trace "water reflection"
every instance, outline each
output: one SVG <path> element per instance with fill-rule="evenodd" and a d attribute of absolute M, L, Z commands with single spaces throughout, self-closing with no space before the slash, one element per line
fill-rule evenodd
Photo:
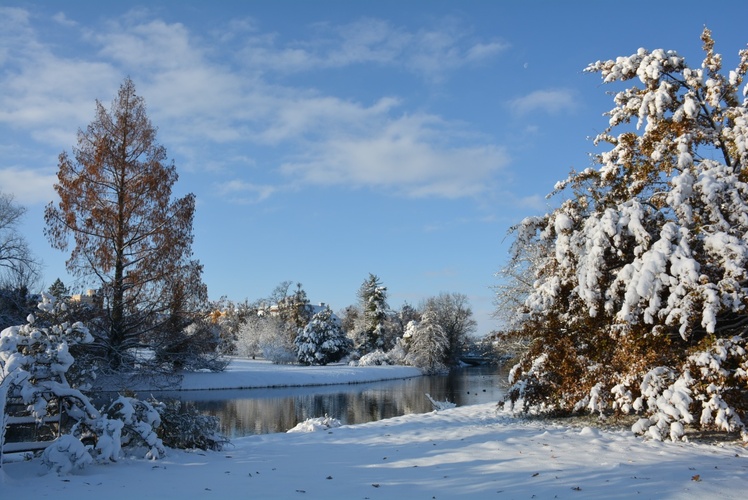
<path fill-rule="evenodd" d="M 158 399 L 173 397 L 195 405 L 201 412 L 220 417 L 222 432 L 231 438 L 245 435 L 284 432 L 309 418 L 328 416 L 339 419 L 343 424 L 358 424 L 413 413 L 425 413 L 434 409 L 424 394 L 430 394 L 434 400 L 455 402 L 458 406 L 499 401 L 503 394 L 503 383 L 506 379 L 506 370 L 496 367 L 472 367 L 454 370 L 447 375 L 420 377 L 410 379 L 363 384 L 290 388 L 163 392 L 152 393 Z"/>

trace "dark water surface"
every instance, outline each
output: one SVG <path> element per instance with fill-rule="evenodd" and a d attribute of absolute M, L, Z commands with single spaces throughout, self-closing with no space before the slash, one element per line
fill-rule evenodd
<path fill-rule="evenodd" d="M 507 368 L 494 366 L 479 366 L 452 370 L 448 375 L 423 376 L 409 379 L 360 384 L 287 388 L 162 392 L 153 392 L 156 399 L 175 398 L 195 405 L 201 412 L 220 417 L 222 432 L 229 437 L 238 437 L 247 435 L 284 432 L 309 418 L 329 416 L 340 420 L 342 424 L 359 424 L 414 413 L 432 412 L 433 407 L 426 394 L 438 401 L 451 401 L 459 406 L 499 401 L 502 397 L 507 377 Z"/>

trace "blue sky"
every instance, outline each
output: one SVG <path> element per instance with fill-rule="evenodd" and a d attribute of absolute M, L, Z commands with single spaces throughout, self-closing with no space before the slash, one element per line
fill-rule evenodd
<path fill-rule="evenodd" d="M 193 193 L 197 196 L 194 254 L 202 263 L 211 299 L 254 300 L 268 295 L 281 281 L 301 282 L 312 302 L 328 302 L 336 311 L 356 302 L 356 292 L 369 273 L 377 274 L 388 288 L 390 306 L 413 304 L 444 291 L 468 295 L 482 335 L 501 325 L 492 320 L 494 275 L 507 260 L 507 229 L 524 217 L 545 212 L 558 202 L 544 197 L 573 168 L 586 168 L 595 149 L 588 138 L 603 130 L 612 101 L 597 75 L 582 73 L 589 62 L 632 54 L 638 47 L 675 49 L 695 67 L 701 64 L 700 30 L 708 25 L 729 69 L 748 41 L 748 3 L 724 0 L 717 8 L 703 2 L 481 1 L 155 1 L 142 2 L 44 1 L 18 2 L 0 0 L 0 188 L 29 209 L 22 228 L 35 254 L 44 261 L 44 286 L 59 277 L 74 289 L 78 286 L 63 268 L 67 255 L 51 249 L 43 234 L 43 207 L 54 198 L 58 154 L 75 146 L 76 133 L 93 119 L 96 98 L 109 106 L 125 76 L 131 76 L 180 175 L 175 194 Z"/>

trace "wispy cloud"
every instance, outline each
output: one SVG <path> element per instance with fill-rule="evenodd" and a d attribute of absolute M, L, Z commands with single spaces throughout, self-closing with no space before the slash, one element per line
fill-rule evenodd
<path fill-rule="evenodd" d="M 282 170 L 286 175 L 300 178 L 311 184 L 332 185 L 363 186 L 391 190 L 410 197 L 437 197 L 456 198 L 476 195 L 490 188 L 491 178 L 508 163 L 508 156 L 503 148 L 489 145 L 457 146 L 446 143 L 454 132 L 447 130 L 436 117 L 425 115 L 395 118 L 373 131 L 359 135 L 340 135 L 331 137 L 309 149 L 305 157 L 284 164 Z"/>
<path fill-rule="evenodd" d="M 267 199 L 275 193 L 278 189 L 277 187 L 268 185 L 260 185 L 237 179 L 232 180 L 216 184 L 216 189 L 220 196 L 230 198 L 231 202 L 242 204 L 247 204 L 258 203 Z"/>
<path fill-rule="evenodd" d="M 74 27 L 79 24 L 73 20 L 69 19 L 63 12 L 59 12 L 51 17 L 53 20 L 62 26 L 69 27 Z"/>
<path fill-rule="evenodd" d="M 382 19 L 365 18 L 345 25 L 332 25 L 328 23 L 320 23 L 314 26 L 315 38 L 309 40 L 284 42 L 276 36 L 254 34 L 246 39 L 242 56 L 249 66 L 265 70 L 291 73 L 323 68 L 336 68 L 353 65 L 371 63 L 399 68 L 432 79 L 442 79 L 449 73 L 470 64 L 480 63 L 495 57 L 509 48 L 509 44 L 498 40 L 477 40 L 469 35 L 469 30 L 455 22 L 446 22 L 437 28 L 412 31 Z"/>
<path fill-rule="evenodd" d="M 12 194 L 19 203 L 26 205 L 41 203 L 45 204 L 53 198 L 54 194 L 53 185 L 57 180 L 56 176 L 51 174 L 45 174 L 37 170 L 31 169 L 12 168 L 0 168 L 0 184 L 2 192 Z"/>
<path fill-rule="evenodd" d="M 382 96 L 368 104 L 296 85 L 274 83 L 256 71 L 257 66 L 269 70 L 305 70 L 308 63 L 322 69 L 358 64 L 399 66 L 432 78 L 496 56 L 507 47 L 497 40 L 476 40 L 453 26 L 412 31 L 379 19 L 364 19 L 341 26 L 321 25 L 314 28 L 315 37 L 295 42 L 280 42 L 274 34 L 261 32 L 252 20 L 232 23 L 218 37 L 197 37 L 184 24 L 164 22 L 145 11 L 136 11 L 100 26 L 83 25 L 61 13 L 53 18 L 87 44 L 76 58 L 63 55 L 23 9 L 0 9 L 0 66 L 14 70 L 0 72 L 0 124 L 26 131 L 35 141 L 59 152 L 75 144 L 75 131 L 92 120 L 96 97 L 108 106 L 124 76 L 130 75 L 149 106 L 149 115 L 161 131 L 159 138 L 171 151 L 182 150 L 191 163 L 187 168 L 210 170 L 230 179 L 216 179 L 217 192 L 228 201 L 259 202 L 278 192 L 270 176 L 257 183 L 241 179 L 252 170 L 217 167 L 215 158 L 228 148 L 252 145 L 274 151 L 276 159 L 266 171 L 278 168 L 277 185 L 302 184 L 374 188 L 406 196 L 467 197 L 484 191 L 508 161 L 504 149 L 481 137 L 473 137 L 466 127 L 430 113 L 406 114 L 407 103 L 397 96 Z M 214 58 L 228 44 L 244 43 L 246 59 L 240 61 Z M 37 174 L 31 166 L 21 167 L 30 185 L 50 183 L 48 172 Z"/>
<path fill-rule="evenodd" d="M 566 111 L 573 111 L 577 106 L 577 99 L 575 94 L 572 90 L 566 89 L 547 89 L 534 91 L 527 95 L 512 100 L 508 103 L 511 110 L 520 115 L 526 115 L 537 111 L 547 113 L 554 114 Z"/>

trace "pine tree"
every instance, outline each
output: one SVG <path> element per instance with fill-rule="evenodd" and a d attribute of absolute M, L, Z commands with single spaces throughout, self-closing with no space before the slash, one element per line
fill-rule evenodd
<path fill-rule="evenodd" d="M 57 278 L 48 289 L 48 292 L 52 295 L 59 301 L 65 298 L 69 295 L 69 291 L 60 278 Z"/>
<path fill-rule="evenodd" d="M 301 330 L 295 341 L 297 349 L 297 356 L 300 363 L 308 365 L 325 365 L 329 363 L 336 362 L 343 358 L 350 351 L 351 343 L 342 329 L 338 318 L 334 316 L 330 308 L 326 306 L 312 317 L 311 321 Z"/>
<path fill-rule="evenodd" d="M 364 342 L 362 349 L 365 354 L 384 347 L 385 327 L 387 316 L 388 307 L 387 302 L 387 288 L 383 286 L 379 278 L 375 275 L 370 273 L 368 278 L 361 286 L 359 290 L 359 298 L 361 302 L 363 314 L 364 332 Z"/>

